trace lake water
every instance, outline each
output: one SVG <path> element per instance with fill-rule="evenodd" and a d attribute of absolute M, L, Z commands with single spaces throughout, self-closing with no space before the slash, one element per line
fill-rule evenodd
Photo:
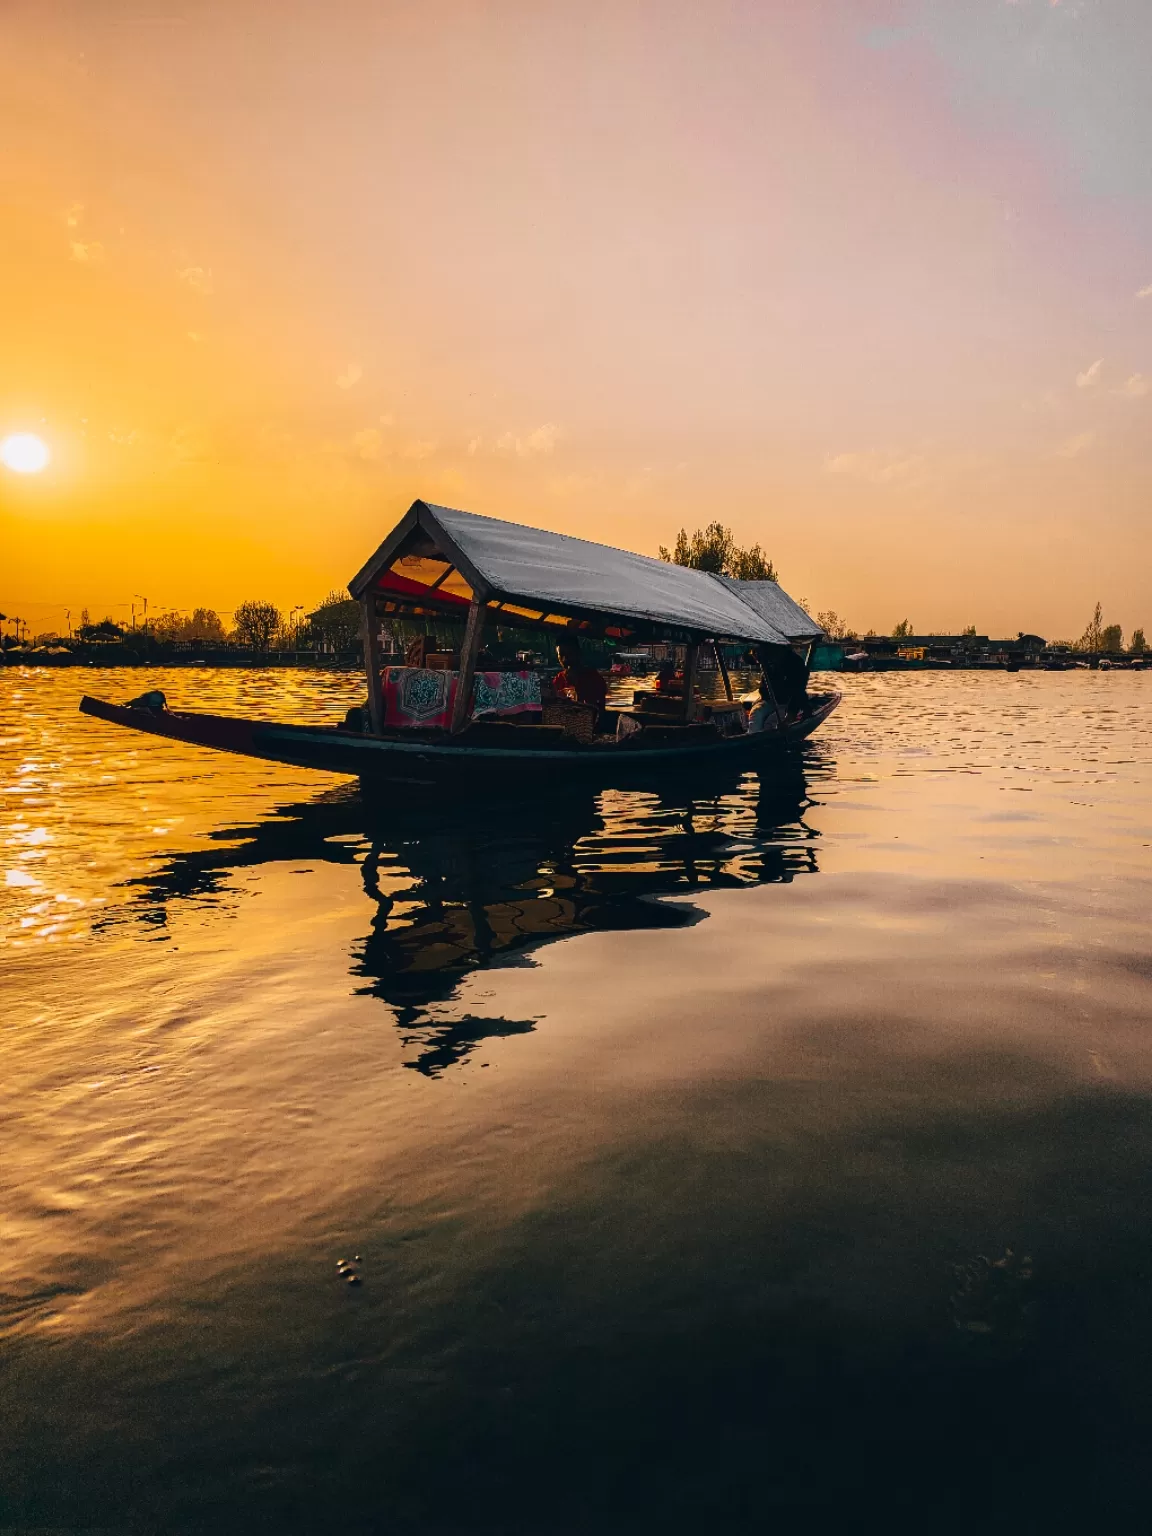
<path fill-rule="evenodd" d="M 309 673 L 8 671 L 0 673 L 0 849 L 4 950 L 0 983 L 0 1526 L 150 1530 L 525 1532 L 759 1530 L 796 1506 L 863 1513 L 930 1501 L 1056 1518 L 1076 1499 L 1140 1509 L 1152 1490 L 1152 675 L 1114 673 L 845 676 L 842 708 L 794 761 L 690 803 L 669 794 L 553 790 L 537 803 L 408 808 L 398 796 L 367 805 L 349 781 L 182 748 L 76 715 L 82 690 L 118 700 L 159 685 L 174 705 L 289 719 L 334 719 L 362 694 L 355 677 Z"/>

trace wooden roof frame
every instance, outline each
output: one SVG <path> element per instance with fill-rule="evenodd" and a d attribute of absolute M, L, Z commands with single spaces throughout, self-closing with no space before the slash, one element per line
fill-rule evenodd
<path fill-rule="evenodd" d="M 432 515 L 426 503 L 418 499 L 347 586 L 349 591 L 357 601 L 369 594 L 373 584 L 401 553 L 411 534 L 419 529 L 433 542 L 437 550 L 469 581 L 476 598 L 485 603 L 499 594 L 492 590 L 467 557 Z M 508 594 L 508 601 L 516 595 Z"/>

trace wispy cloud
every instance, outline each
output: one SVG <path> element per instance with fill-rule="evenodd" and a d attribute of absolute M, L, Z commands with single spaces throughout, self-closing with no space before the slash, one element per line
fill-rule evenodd
<path fill-rule="evenodd" d="M 558 436 L 558 429 L 554 423 L 546 423 L 521 438 L 509 430 L 496 440 L 495 451 L 502 454 L 513 454 L 518 457 L 528 457 L 551 454 L 555 447 Z"/>
<path fill-rule="evenodd" d="M 448 497 L 459 498 L 449 504 L 460 505 L 469 495 L 469 483 L 466 478 L 459 470 L 449 467 L 444 467 L 439 469 L 422 471 L 422 483 L 435 493 L 433 499 L 443 504 L 448 504 Z"/>
<path fill-rule="evenodd" d="M 1152 297 L 1152 283 L 1151 283 L 1137 290 L 1136 297 L 1140 300 Z"/>
<path fill-rule="evenodd" d="M 921 455 L 894 456 L 875 450 L 842 453 L 825 460 L 826 472 L 860 479 L 876 485 L 909 483 L 923 477 L 925 462 Z"/>
<path fill-rule="evenodd" d="M 1133 373 L 1115 393 L 1132 398 L 1139 398 L 1147 395 L 1152 389 L 1152 382 L 1141 373 Z"/>
<path fill-rule="evenodd" d="M 600 487 L 599 477 L 585 474 L 571 473 L 554 477 L 548 481 L 547 487 L 549 494 L 558 497 L 587 496 Z"/>
<path fill-rule="evenodd" d="M 98 241 L 92 241 L 86 242 L 75 240 L 70 242 L 70 260 L 84 264 L 98 262 L 104 258 L 104 245 Z"/>
<path fill-rule="evenodd" d="M 1055 451 L 1055 456 L 1069 459 L 1077 457 L 1092 447 L 1096 439 L 1096 431 L 1089 430 L 1071 436 L 1058 446 Z"/>
<path fill-rule="evenodd" d="M 343 390 L 350 390 L 363 376 L 362 367 L 356 362 L 349 362 L 343 372 L 337 376 L 335 381 L 338 387 Z"/>
<path fill-rule="evenodd" d="M 562 434 L 556 423 L 548 422 L 523 436 L 509 430 L 488 443 L 479 435 L 474 436 L 468 441 L 467 452 L 471 457 L 486 452 L 499 456 L 513 456 L 523 458 L 551 454 Z"/>
<path fill-rule="evenodd" d="M 517 453 L 524 457 L 539 454 L 551 454 L 555 448 L 559 433 L 557 426 L 553 423 L 545 423 L 532 432 L 521 442 L 517 442 Z"/>
<path fill-rule="evenodd" d="M 84 214 L 84 204 L 80 202 L 74 202 L 65 211 L 63 216 L 65 225 L 71 229 L 78 228 L 82 221 Z"/>
<path fill-rule="evenodd" d="M 381 425 L 362 428 L 343 438 L 325 440 L 321 445 L 321 452 L 334 458 L 349 460 L 357 459 L 369 463 L 378 463 L 399 457 L 420 460 L 429 458 L 436 452 L 438 445 L 435 440 L 413 439 L 398 445 L 385 429 L 392 427 L 394 423 L 392 415 L 383 415 L 378 419 Z"/>
<path fill-rule="evenodd" d="M 1104 360 L 1099 358 L 1083 371 L 1077 374 L 1076 383 L 1078 388 L 1082 389 L 1094 387 L 1099 380 Z"/>
<path fill-rule="evenodd" d="M 177 277 L 196 292 L 206 296 L 211 295 L 213 291 L 213 277 L 212 270 L 199 266 L 189 266 L 177 271 Z"/>

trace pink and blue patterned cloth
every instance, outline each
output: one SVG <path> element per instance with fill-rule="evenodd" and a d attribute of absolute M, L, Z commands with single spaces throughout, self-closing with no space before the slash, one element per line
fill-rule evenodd
<path fill-rule="evenodd" d="M 388 666 L 382 674 L 386 724 L 396 726 L 447 728 L 450 724 L 459 675 L 457 671 Z M 485 671 L 474 674 L 472 718 L 487 715 L 512 715 L 541 708 L 540 681 L 538 674 L 528 671 L 506 672 Z"/>

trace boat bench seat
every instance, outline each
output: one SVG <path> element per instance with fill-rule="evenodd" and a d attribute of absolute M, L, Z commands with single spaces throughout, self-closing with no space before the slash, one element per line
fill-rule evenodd
<path fill-rule="evenodd" d="M 645 723 L 639 735 L 629 738 L 629 742 L 641 748 L 656 746 L 690 746 L 707 744 L 719 740 L 719 732 L 713 723 L 697 723 L 678 725 Z"/>
<path fill-rule="evenodd" d="M 510 721 L 484 720 L 471 723 L 458 739 L 461 745 L 503 747 L 516 750 L 553 749 L 561 748 L 569 744 L 562 726 L 518 724 Z"/>

